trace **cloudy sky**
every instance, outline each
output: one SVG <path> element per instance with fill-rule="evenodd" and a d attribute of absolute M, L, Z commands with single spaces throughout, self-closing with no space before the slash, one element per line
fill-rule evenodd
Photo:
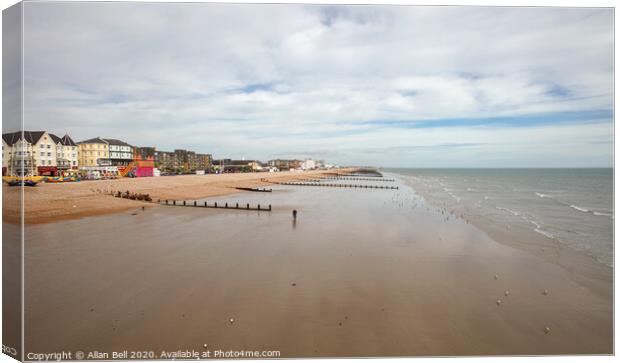
<path fill-rule="evenodd" d="M 45 129 L 61 135 L 67 132 L 77 141 L 97 136 L 123 139 L 131 144 L 167 150 L 185 148 L 213 154 L 215 158 L 259 158 L 313 157 L 339 164 L 418 167 L 497 167 L 612 166 L 613 150 L 613 13 L 611 9 L 272 5 L 124 3 L 26 3 L 24 15 L 25 119 L 26 129 Z"/>

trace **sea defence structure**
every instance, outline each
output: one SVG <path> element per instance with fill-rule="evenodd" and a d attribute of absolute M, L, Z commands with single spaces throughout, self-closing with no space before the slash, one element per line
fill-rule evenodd
<path fill-rule="evenodd" d="M 158 200 L 157 203 L 162 205 L 171 206 L 191 207 L 224 209 L 241 210 L 266 211 L 270 212 L 272 209 L 271 203 L 266 207 L 259 204 L 252 206 L 248 203 L 243 204 L 237 203 L 234 204 L 226 202 L 222 203 L 214 202 L 213 204 L 209 204 L 207 201 L 199 202 L 195 200 L 193 201 L 189 201 L 181 200 L 183 201 L 171 200 Z"/>

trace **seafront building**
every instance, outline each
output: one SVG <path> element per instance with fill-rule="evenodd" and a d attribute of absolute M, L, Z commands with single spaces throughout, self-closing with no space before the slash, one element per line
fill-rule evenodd
<path fill-rule="evenodd" d="M 77 145 L 67 133 L 61 138 L 51 133 L 50 136 L 54 142 L 56 147 L 56 166 L 59 172 L 65 172 L 69 170 L 78 168 L 78 154 Z"/>
<path fill-rule="evenodd" d="M 78 142 L 78 147 L 79 163 L 80 167 L 93 167 L 122 166 L 126 166 L 133 161 L 133 147 L 126 142 L 116 139 L 106 139 L 99 137 L 94 138 Z"/>
<path fill-rule="evenodd" d="M 110 164 L 113 166 L 126 166 L 134 160 L 133 147 L 127 143 L 123 141 L 116 139 L 102 139 L 108 143 L 108 145 Z"/>
<path fill-rule="evenodd" d="M 293 159 L 277 159 L 273 160 L 269 160 L 268 162 L 268 166 L 277 168 L 278 170 L 282 170 L 289 171 L 287 170 L 297 169 L 301 168 L 302 161 L 301 160 Z"/>
<path fill-rule="evenodd" d="M 311 170 L 316 168 L 316 163 L 314 160 L 310 159 L 305 159 L 301 164 L 301 169 L 304 170 Z"/>
<path fill-rule="evenodd" d="M 22 131 L 3 134 L 3 175 L 20 175 L 27 176 L 44 175 L 53 176 L 78 167 L 77 146 L 73 140 L 67 134 L 61 138 L 46 131 Z"/>
<path fill-rule="evenodd" d="M 78 142 L 78 162 L 80 167 L 112 166 L 109 156 L 108 142 L 99 137 L 94 138 Z"/>
<path fill-rule="evenodd" d="M 210 171 L 212 164 L 212 158 L 211 154 L 202 154 L 183 149 L 176 149 L 172 152 L 166 151 L 153 150 L 154 158 L 156 167 L 165 172 L 172 173 L 176 173 L 191 172 L 199 170 Z"/>
<path fill-rule="evenodd" d="M 225 159 L 213 160 L 211 154 L 204 154 L 184 149 L 176 149 L 172 152 L 158 150 L 154 147 L 135 147 L 122 140 L 98 137 L 75 143 L 68 133 L 62 137 L 43 131 L 25 131 L 3 134 L 3 175 L 48 176 L 67 175 L 78 172 L 87 178 L 135 176 L 141 177 L 159 175 L 160 171 L 167 173 L 252 172 L 288 170 L 308 170 L 326 167 L 323 161 L 288 159 L 276 159 L 264 164 L 258 160 L 241 160 Z"/>

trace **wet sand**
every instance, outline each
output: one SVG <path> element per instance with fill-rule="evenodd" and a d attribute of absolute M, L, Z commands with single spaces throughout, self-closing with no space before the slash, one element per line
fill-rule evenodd
<path fill-rule="evenodd" d="M 162 350 L 280 350 L 283 357 L 589 354 L 612 354 L 613 323 L 610 296 L 571 278 L 573 272 L 541 256 L 493 241 L 484 231 L 425 202 L 404 184 L 399 190 L 385 190 L 276 186 L 273 193 L 241 193 L 209 200 L 273 204 L 273 212 L 219 211 L 210 209 L 157 206 L 152 208 L 26 227 L 26 352 L 152 350 L 158 358 Z M 293 208 L 300 212 L 295 222 L 290 215 Z"/>
<path fill-rule="evenodd" d="M 500 224 L 482 215 L 461 202 L 457 202 L 452 199 L 446 198 L 441 199 L 436 197 L 424 183 L 415 182 L 412 178 L 407 178 L 407 183 L 430 204 L 446 213 L 451 213 L 474 225 L 496 241 L 539 256 L 549 262 L 559 265 L 570 272 L 570 277 L 593 292 L 606 298 L 612 303 L 613 295 L 613 268 L 602 263 L 583 251 L 577 251 L 555 239 L 548 238 L 536 232 L 532 229 L 519 226 Z"/>
<path fill-rule="evenodd" d="M 237 187 L 257 187 L 271 184 L 260 180 L 265 178 L 271 181 L 280 182 L 319 177 L 336 173 L 347 173 L 353 169 L 341 169 L 326 171 L 222 174 L 168 176 L 148 178 L 125 178 L 113 180 L 85 181 L 74 183 L 41 183 L 34 188 L 24 187 L 25 224 L 47 223 L 67 219 L 72 219 L 124 211 L 143 206 L 149 208 L 150 204 L 124 199 L 115 199 L 97 192 L 97 190 L 104 190 L 126 191 L 149 194 L 153 199 L 178 199 L 201 198 L 238 193 Z M 15 223 L 19 221 L 19 188 L 9 187 L 3 184 L 3 221 Z"/>

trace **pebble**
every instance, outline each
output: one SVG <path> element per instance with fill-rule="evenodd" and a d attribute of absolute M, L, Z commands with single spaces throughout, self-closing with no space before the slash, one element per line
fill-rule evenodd
<path fill-rule="evenodd" d="M 545 296 L 549 294 L 548 290 L 546 288 L 543 292 L 543 293 Z"/>
<path fill-rule="evenodd" d="M 229 319 L 230 324 L 233 324 L 234 323 L 234 319 L 232 318 Z"/>
<path fill-rule="evenodd" d="M 509 292 L 507 289 L 504 294 L 506 296 L 510 295 L 509 294 Z"/>
<path fill-rule="evenodd" d="M 294 287 L 295 285 L 296 287 L 296 283 L 295 283 L 290 284 Z"/>
<path fill-rule="evenodd" d="M 203 348 L 207 348 L 207 344 L 203 344 Z"/>
<path fill-rule="evenodd" d="M 499 279 L 499 274 L 495 274 L 494 278 L 495 280 Z"/>
<path fill-rule="evenodd" d="M 502 301 L 498 299 L 496 302 L 497 306 L 499 306 L 502 302 Z"/>
<path fill-rule="evenodd" d="M 550 334 L 551 329 L 549 327 L 545 327 L 544 332 L 545 330 L 545 334 Z"/>

